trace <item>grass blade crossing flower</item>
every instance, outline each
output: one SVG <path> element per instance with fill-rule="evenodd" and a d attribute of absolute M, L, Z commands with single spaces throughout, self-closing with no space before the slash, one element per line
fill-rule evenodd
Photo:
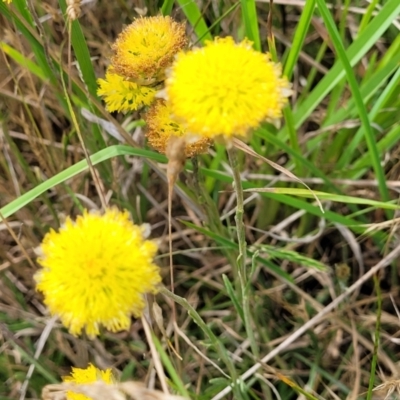
<path fill-rule="evenodd" d="M 121 212 L 114 208 L 106 210 L 104 214 L 86 212 L 74 222 L 69 217 L 59 232 L 51 230 L 45 237 L 41 245 L 41 254 L 38 261 L 43 267 L 36 275 L 37 290 L 43 293 L 45 303 L 52 314 L 58 315 L 65 326 L 75 335 L 80 334 L 83 328 L 91 338 L 98 334 L 100 324 L 112 331 L 127 329 L 130 324 L 130 316 L 141 317 L 145 305 L 143 297 L 144 293 L 155 293 L 160 280 L 159 268 L 152 262 L 157 250 L 155 243 L 144 239 L 142 228 L 130 222 L 128 211 Z"/>

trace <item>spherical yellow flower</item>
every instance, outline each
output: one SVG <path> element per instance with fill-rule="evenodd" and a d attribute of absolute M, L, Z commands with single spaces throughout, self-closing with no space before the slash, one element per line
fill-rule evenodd
<path fill-rule="evenodd" d="M 205 137 L 212 138 L 222 135 L 228 138 L 235 136 L 245 136 L 249 130 L 256 127 L 263 121 L 267 119 L 272 120 L 281 117 L 281 111 L 290 93 L 290 86 L 286 78 L 281 77 L 281 66 L 271 61 L 269 55 L 253 50 L 249 41 L 245 40 L 237 45 L 231 37 L 226 37 L 207 42 L 205 48 L 197 48 L 185 53 L 179 53 L 169 72 L 166 82 L 166 93 L 173 115 L 190 133 Z"/>
<path fill-rule="evenodd" d="M 164 100 L 158 99 L 160 100 L 155 101 L 146 114 L 145 119 L 147 126 L 146 136 L 151 147 L 163 154 L 166 154 L 168 142 L 171 136 L 182 137 L 185 133 L 184 128 L 178 123 L 171 118 L 171 111 L 167 104 Z M 212 143 L 210 139 L 204 138 L 200 138 L 200 140 L 190 141 L 185 145 L 185 157 L 191 157 L 206 152 Z"/>
<path fill-rule="evenodd" d="M 119 75 L 113 72 L 112 68 L 108 68 L 105 79 L 98 79 L 98 83 L 99 87 L 97 93 L 99 96 L 103 97 L 106 104 L 106 109 L 110 112 L 116 111 L 121 112 L 133 111 L 146 106 L 150 105 L 153 101 L 156 93 L 156 89 L 145 86 L 140 86 L 133 82 L 128 81 Z"/>
<path fill-rule="evenodd" d="M 67 376 L 63 377 L 63 382 L 70 383 L 80 384 L 84 384 L 93 383 L 97 381 L 102 381 L 108 384 L 113 384 L 114 379 L 110 368 L 104 371 L 98 369 L 91 364 L 89 364 L 88 368 L 84 369 L 76 368 L 72 368 L 71 376 Z M 75 393 L 71 391 L 68 391 L 66 396 L 67 400 L 91 400 L 91 398 L 86 396 L 82 394 Z"/>
<path fill-rule="evenodd" d="M 169 16 L 157 16 L 153 17 L 138 18 L 121 33 L 112 47 L 115 55 L 111 59 L 115 72 L 140 84 L 151 84 L 164 80 L 165 76 L 165 68 L 170 66 L 176 53 L 186 46 L 187 42 L 185 31 L 185 26 L 172 20 Z"/>
<path fill-rule="evenodd" d="M 140 317 L 145 306 L 143 295 L 150 292 L 154 294 L 160 281 L 159 268 L 152 262 L 158 248 L 152 241 L 144 240 L 142 228 L 133 224 L 127 211 L 121 212 L 114 208 L 105 210 L 105 214 L 84 212 L 83 216 L 79 216 L 74 223 L 69 217 L 59 232 L 52 230 L 46 234 L 41 245 L 41 254 L 38 261 L 43 267 L 36 275 L 37 290 L 43 293 L 45 303 L 53 315 L 58 315 L 65 326 L 75 335 L 80 334 L 83 328 L 91 338 L 98 334 L 100 324 L 112 331 L 124 330 L 130 326 L 130 315 Z"/>

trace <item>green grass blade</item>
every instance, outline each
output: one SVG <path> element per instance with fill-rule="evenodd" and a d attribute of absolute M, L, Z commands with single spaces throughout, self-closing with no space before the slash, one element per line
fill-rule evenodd
<path fill-rule="evenodd" d="M 300 19 L 293 37 L 293 42 L 284 66 L 283 74 L 290 80 L 292 76 L 294 68 L 296 64 L 301 50 L 306 36 L 308 31 L 315 7 L 315 0 L 307 0 L 303 9 L 301 15 Z"/>
<path fill-rule="evenodd" d="M 245 30 L 245 34 L 247 38 L 253 42 L 253 47 L 260 52 L 261 48 L 260 36 L 258 26 L 258 20 L 256 8 L 256 4 L 254 0 L 241 0 L 241 7 Z"/>
<path fill-rule="evenodd" d="M 238 244 L 229 239 L 227 239 L 216 233 L 212 231 L 202 227 L 196 225 L 186 221 L 182 221 L 183 224 L 201 233 L 215 241 L 218 244 L 228 249 L 239 251 Z M 261 256 L 255 256 L 256 261 L 261 263 L 278 276 L 290 282 L 294 282 L 292 277 L 287 272 L 283 270 L 278 266 L 274 264 L 268 259 Z M 247 256 L 252 259 L 255 253 L 247 249 Z"/>
<path fill-rule="evenodd" d="M 338 223 L 349 227 L 357 233 L 364 233 L 366 228 L 362 227 L 360 222 L 348 216 L 341 215 L 331 210 L 325 210 L 323 214 L 319 207 L 299 199 L 287 195 L 275 193 L 260 193 L 260 195 L 269 198 L 298 209 L 304 210 L 307 212 L 320 218 L 324 218 L 333 223 Z M 211 176 L 225 183 L 231 183 L 232 177 L 219 171 L 205 169 L 202 169 L 202 173 L 207 176 Z M 253 182 L 243 181 L 242 183 L 244 189 L 249 189 L 255 186 Z"/>
<path fill-rule="evenodd" d="M 161 8 L 161 14 L 165 16 L 168 15 L 170 15 L 173 7 L 174 1 L 175 0 L 164 0 L 163 4 Z"/>
<path fill-rule="evenodd" d="M 317 0 L 317 3 L 322 16 L 333 43 L 346 72 L 347 77 L 359 114 L 365 133 L 365 138 L 368 146 L 369 152 L 378 183 L 379 191 L 382 199 L 385 201 L 389 201 L 389 193 L 386 184 L 385 175 L 380 160 L 373 131 L 369 119 L 365 105 L 361 96 L 357 81 L 347 56 L 335 23 L 326 5 L 325 1 L 321 0 Z M 388 212 L 388 216 L 393 215 Z"/>
<path fill-rule="evenodd" d="M 194 30 L 200 43 L 204 44 L 205 40 L 212 40 L 211 34 L 202 16 L 202 14 L 194 0 L 177 0 L 179 4 L 187 18 Z"/>
<path fill-rule="evenodd" d="M 6 17 L 10 21 L 15 24 L 18 30 L 21 34 L 27 41 L 31 47 L 34 54 L 37 62 L 39 66 L 46 75 L 48 80 L 50 80 L 52 84 L 56 84 L 57 81 L 54 75 L 52 68 L 50 67 L 43 47 L 39 40 L 39 37 L 33 29 L 32 25 L 32 21 L 28 12 L 27 20 L 23 18 L 23 16 L 17 12 L 13 12 L 3 1 L 0 1 L 0 14 Z M 26 5 L 24 4 L 21 8 L 26 11 Z M 16 3 L 17 6 L 20 3 Z"/>
<path fill-rule="evenodd" d="M 88 164 L 86 159 L 79 162 L 47 180 L 8 204 L 0 210 L 0 212 L 4 218 L 9 217 L 43 193 L 55 186 L 73 177 L 82 172 L 88 170 Z M 115 145 L 102 150 L 90 157 L 92 164 L 95 165 L 116 156 L 125 155 L 131 155 L 151 159 L 160 162 L 165 162 L 165 157 L 157 153 L 151 151 L 120 145 Z"/>
<path fill-rule="evenodd" d="M 398 68 L 395 74 L 390 81 L 385 87 L 381 94 L 375 102 L 372 108 L 369 112 L 369 117 L 372 122 L 378 114 L 388 101 L 396 90 L 398 91 L 400 86 L 400 68 Z M 337 164 L 339 170 L 345 166 L 345 165 L 349 165 L 356 149 L 365 134 L 364 129 L 361 127 L 355 134 L 350 142 L 343 153 Z"/>
<path fill-rule="evenodd" d="M 236 310 L 242 321 L 243 323 L 245 320 L 243 309 L 236 294 L 232 284 L 229 279 L 224 273 L 222 276 L 225 287 L 230 298 Z"/>
<path fill-rule="evenodd" d="M 368 6 L 366 11 L 365 14 L 364 14 L 359 27 L 359 34 L 365 29 L 369 22 L 372 16 L 372 14 L 378 3 L 379 5 L 379 0 L 372 0 Z"/>
<path fill-rule="evenodd" d="M 152 332 L 152 338 L 155 346 L 160 356 L 162 363 L 166 369 L 168 373 L 170 378 L 175 385 L 180 395 L 184 396 L 187 398 L 191 398 L 187 390 L 178 373 L 175 369 L 170 360 L 163 347 L 157 337 Z"/>
<path fill-rule="evenodd" d="M 400 125 L 396 124 L 377 144 L 378 150 L 380 152 L 387 152 L 391 150 L 394 146 L 398 145 L 399 141 L 400 133 Z M 354 172 L 351 177 L 353 179 L 357 179 L 363 175 L 370 166 L 369 154 L 364 154 L 352 165 Z"/>
<path fill-rule="evenodd" d="M 291 147 L 296 154 L 301 154 L 301 150 L 298 138 L 297 130 L 296 129 L 292 111 L 291 107 L 288 105 L 283 108 L 283 114 L 285 121 L 286 127 L 289 133 L 289 139 Z M 295 172 L 297 176 L 304 176 L 303 165 L 302 167 L 301 159 L 300 161 L 298 157 L 294 158 L 295 168 Z"/>
<path fill-rule="evenodd" d="M 400 12 L 400 2 L 397 0 L 389 0 L 384 5 L 381 10 L 361 34 L 349 47 L 346 53 L 350 65 L 353 66 L 366 54 L 397 17 Z M 294 119 L 296 122 L 296 128 L 300 127 L 331 90 L 344 78 L 346 73 L 342 65 L 341 61 L 337 61 L 328 73 L 318 84 L 303 103 L 299 107 L 294 114 Z"/>
<path fill-rule="evenodd" d="M 90 53 L 78 19 L 73 21 L 72 21 L 70 25 L 71 29 L 71 43 L 74 50 L 75 56 L 79 66 L 80 71 L 89 93 L 94 97 L 97 98 L 97 84 L 92 62 L 90 57 Z M 66 10 L 66 0 L 59 0 L 60 7 L 65 16 Z M 67 24 L 70 22 L 65 18 Z"/>
<path fill-rule="evenodd" d="M 20 65 L 28 69 L 30 72 L 44 81 L 47 80 L 47 77 L 43 70 L 36 64 L 15 49 L 3 42 L 0 42 L 0 49 L 11 58 Z"/>
<path fill-rule="evenodd" d="M 369 199 L 350 196 L 340 195 L 324 192 L 314 190 L 312 194 L 309 190 L 300 188 L 291 188 L 273 187 L 268 188 L 255 188 L 245 189 L 244 192 L 267 193 L 275 193 L 308 198 L 314 198 L 313 194 L 315 194 L 320 200 L 325 199 L 334 202 L 338 202 L 348 204 L 352 204 L 365 205 L 373 207 L 377 209 L 399 210 L 400 206 L 389 202 L 385 202 L 377 201 Z"/>

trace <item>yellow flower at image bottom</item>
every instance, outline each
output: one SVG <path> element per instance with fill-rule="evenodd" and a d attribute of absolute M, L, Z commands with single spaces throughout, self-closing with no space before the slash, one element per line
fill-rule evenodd
<path fill-rule="evenodd" d="M 107 111 L 112 112 L 116 111 L 120 112 L 124 112 L 137 110 L 145 106 L 149 106 L 153 101 L 157 90 L 146 86 L 140 86 L 133 82 L 128 81 L 119 75 L 113 72 L 112 68 L 108 68 L 105 79 L 98 79 L 97 82 L 99 86 L 97 94 L 103 98 L 106 104 Z"/>
<path fill-rule="evenodd" d="M 112 384 L 114 380 L 113 376 L 110 369 L 103 371 L 98 369 L 91 364 L 85 369 L 76 368 L 72 368 L 71 376 L 67 376 L 63 377 L 63 382 L 69 383 L 82 384 L 88 384 L 93 383 L 97 381 L 102 381 L 108 384 Z M 91 400 L 91 398 L 82 394 L 71 392 L 73 391 L 68 391 L 66 396 L 67 400 Z"/>
<path fill-rule="evenodd" d="M 38 261 L 42 268 L 36 274 L 37 290 L 43 293 L 44 301 L 51 314 L 59 316 L 62 322 L 74 335 L 79 335 L 84 328 L 89 337 L 97 336 L 101 325 L 112 331 L 129 329 L 131 316 L 140 317 L 145 306 L 144 293 L 157 293 L 157 286 L 161 280 L 159 269 L 153 262 L 158 247 L 151 240 L 144 240 L 142 228 L 133 224 L 127 211 L 121 212 L 115 208 L 109 208 L 102 214 L 85 212 L 74 221 L 68 218 L 58 232 L 51 230 L 44 238 L 40 248 L 41 254 Z"/>
<path fill-rule="evenodd" d="M 162 154 L 166 154 L 169 139 L 173 136 L 180 137 L 185 136 L 185 131 L 182 126 L 171 118 L 171 112 L 170 108 L 164 100 L 156 100 L 145 115 L 145 119 L 147 126 L 146 136 L 148 140 L 149 145 Z M 206 152 L 212 143 L 211 139 L 204 138 L 200 138 L 197 140 L 191 141 L 185 144 L 185 157 L 191 157 Z"/>
<path fill-rule="evenodd" d="M 181 51 L 167 74 L 166 85 L 166 95 L 175 119 L 183 125 L 185 129 L 195 135 L 210 138 L 221 136 L 229 139 L 234 136 L 246 136 L 248 132 L 265 120 L 274 120 L 281 117 L 282 108 L 287 102 L 287 97 L 291 94 L 290 85 L 286 78 L 282 77 L 280 65 L 271 61 L 269 54 L 264 54 L 254 50 L 247 39 L 239 43 L 235 43 L 232 37 L 226 37 L 207 42 L 204 48 L 196 48 L 185 53 Z"/>

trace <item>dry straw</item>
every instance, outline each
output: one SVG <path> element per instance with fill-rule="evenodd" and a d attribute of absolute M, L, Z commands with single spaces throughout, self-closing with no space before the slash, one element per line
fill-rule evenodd
<path fill-rule="evenodd" d="M 81 1 L 79 0 L 67 0 L 67 16 L 69 20 L 73 21 L 77 19 L 78 19 L 81 13 Z"/>

